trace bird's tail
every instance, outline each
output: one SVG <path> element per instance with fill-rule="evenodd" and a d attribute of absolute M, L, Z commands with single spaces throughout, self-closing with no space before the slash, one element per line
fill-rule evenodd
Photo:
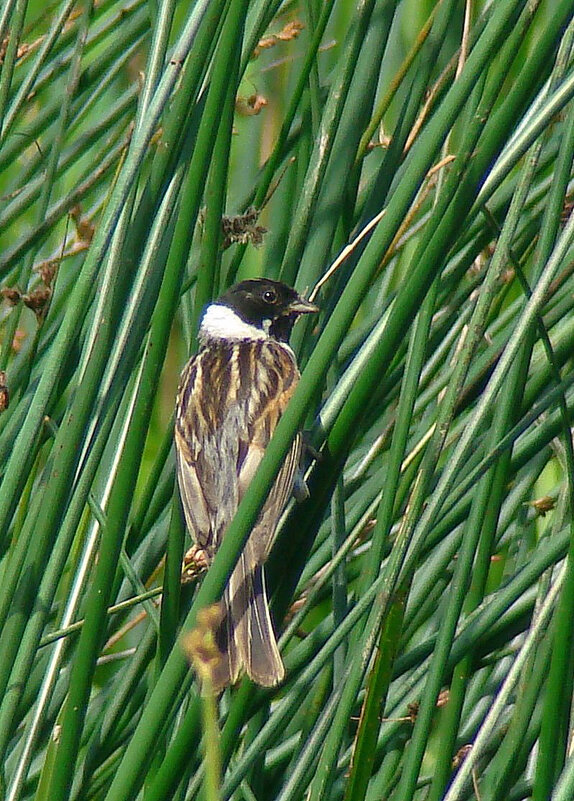
<path fill-rule="evenodd" d="M 245 554 L 242 555 L 232 574 L 224 593 L 224 617 L 217 634 L 217 642 L 222 657 L 214 671 L 213 680 L 214 689 L 218 691 L 230 684 L 235 683 L 243 671 L 255 682 L 263 686 L 274 686 L 283 680 L 284 668 L 274 634 L 266 593 L 262 566 L 258 565 L 251 569 L 247 567 Z"/>

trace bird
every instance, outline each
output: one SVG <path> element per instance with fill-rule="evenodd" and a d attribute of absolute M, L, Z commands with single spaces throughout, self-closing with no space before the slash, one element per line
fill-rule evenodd
<path fill-rule="evenodd" d="M 298 317 L 320 310 L 285 283 L 265 278 L 242 280 L 206 307 L 200 321 L 198 352 L 184 365 L 177 393 L 175 420 L 176 472 L 186 525 L 197 548 L 203 552 L 208 568 L 263 457 L 266 448 L 300 378 L 296 357 L 288 341 Z M 279 518 L 293 490 L 300 467 L 302 432 L 297 433 L 222 595 L 221 621 L 214 635 L 219 654 L 212 672 L 212 688 L 217 692 L 235 683 L 245 672 L 253 682 L 265 687 L 274 687 L 284 679 L 285 671 L 276 641 L 267 598 L 263 567 L 273 543 Z"/>

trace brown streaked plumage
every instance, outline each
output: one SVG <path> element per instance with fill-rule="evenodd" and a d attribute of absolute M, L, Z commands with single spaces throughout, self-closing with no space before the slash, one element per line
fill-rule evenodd
<path fill-rule="evenodd" d="M 241 500 L 255 473 L 278 422 L 296 387 L 299 375 L 294 355 L 287 342 L 292 327 L 299 314 L 318 310 L 285 284 L 260 279 L 239 284 L 206 310 L 200 329 L 200 349 L 182 371 L 177 400 L 175 434 L 178 479 L 187 525 L 194 540 L 205 552 L 210 563 Z M 224 619 L 216 636 L 223 656 L 213 679 L 217 690 L 237 680 L 243 670 L 256 682 L 271 687 L 283 679 L 284 669 L 273 631 L 264 585 L 263 566 L 273 543 L 277 522 L 293 488 L 301 452 L 301 436 L 296 436 L 224 592 Z"/>

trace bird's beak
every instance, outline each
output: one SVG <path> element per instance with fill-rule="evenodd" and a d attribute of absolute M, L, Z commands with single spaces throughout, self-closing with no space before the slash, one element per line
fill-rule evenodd
<path fill-rule="evenodd" d="M 319 307 L 303 298 L 299 296 L 293 302 L 289 304 L 287 311 L 288 314 L 301 314 L 314 313 L 319 312 Z"/>

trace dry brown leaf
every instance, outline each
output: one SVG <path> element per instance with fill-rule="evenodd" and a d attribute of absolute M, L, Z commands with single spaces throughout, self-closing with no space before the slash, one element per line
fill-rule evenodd
<path fill-rule="evenodd" d="M 262 38 L 254 50 L 252 57 L 254 60 L 260 55 L 262 51 L 275 46 L 280 42 L 290 41 L 298 37 L 299 34 L 304 28 L 303 24 L 296 20 L 287 23 L 279 33 L 275 34 L 270 34 Z"/>

